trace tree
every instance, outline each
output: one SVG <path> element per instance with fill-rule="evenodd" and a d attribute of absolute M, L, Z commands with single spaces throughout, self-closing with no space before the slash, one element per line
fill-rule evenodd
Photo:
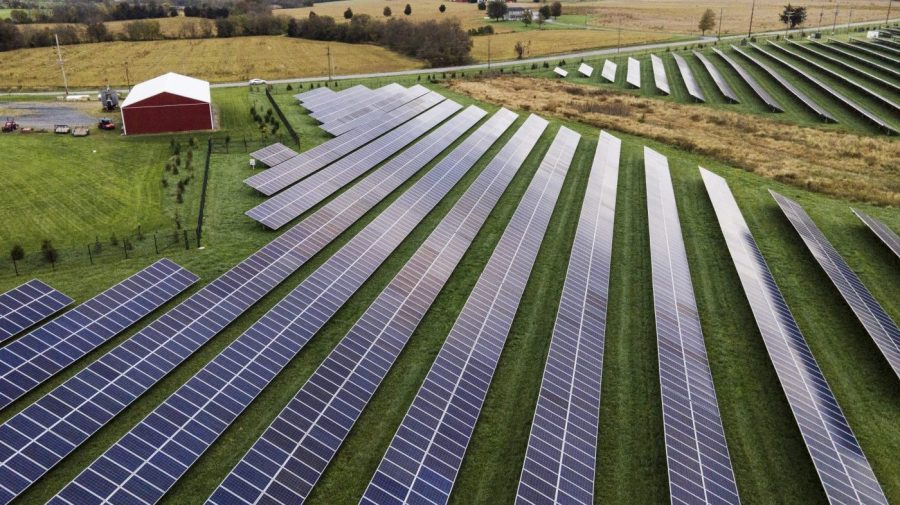
<path fill-rule="evenodd" d="M 58 252 L 53 246 L 49 239 L 45 239 L 42 243 L 41 248 L 42 253 L 45 260 L 53 265 L 58 259 Z"/>
<path fill-rule="evenodd" d="M 550 12 L 552 17 L 556 18 L 562 15 L 562 4 L 558 1 L 554 1 L 550 6 Z"/>
<path fill-rule="evenodd" d="M 344 11 L 343 16 L 345 19 L 349 20 L 353 18 L 353 13 L 351 8 L 349 7 Z"/>
<path fill-rule="evenodd" d="M 104 42 L 112 39 L 105 24 L 102 22 L 98 21 L 87 24 L 86 31 L 86 35 L 89 41 L 96 42 Z"/>
<path fill-rule="evenodd" d="M 701 18 L 698 24 L 698 29 L 700 29 L 705 37 L 705 31 L 712 30 L 716 25 L 716 15 L 712 9 L 706 9 Z"/>
<path fill-rule="evenodd" d="M 527 52 L 528 48 L 526 44 L 521 41 L 517 41 L 514 46 L 514 50 L 516 54 L 516 59 L 523 59 Z"/>
<path fill-rule="evenodd" d="M 443 14 L 446 10 L 446 6 L 443 4 L 442 3 L 439 7 L 439 12 Z"/>
<path fill-rule="evenodd" d="M 392 11 L 390 7 L 389 6 L 385 6 L 383 10 L 383 15 L 386 17 L 391 17 L 392 15 Z"/>
<path fill-rule="evenodd" d="M 490 18 L 498 21 L 504 18 L 508 11 L 508 8 L 504 0 L 492 0 L 487 3 L 487 13 Z"/>
<path fill-rule="evenodd" d="M 791 29 L 795 28 L 795 27 L 804 23 L 806 19 L 807 15 L 806 7 L 794 7 L 790 4 L 785 6 L 783 11 L 779 16 L 780 21 Z"/>
<path fill-rule="evenodd" d="M 412 8 L 410 4 L 406 4 L 406 5 L 403 12 L 407 16 L 411 15 L 412 11 Z"/>
<path fill-rule="evenodd" d="M 523 12 L 521 21 L 526 27 L 531 25 L 533 18 L 533 14 L 531 10 L 526 8 Z"/>
<path fill-rule="evenodd" d="M 539 16 L 545 21 L 550 18 L 551 18 L 552 14 L 551 13 L 551 7 L 547 4 L 543 4 L 539 9 Z"/>
<path fill-rule="evenodd" d="M 13 24 L 27 24 L 33 22 L 28 12 L 24 10 L 18 9 L 10 11 L 9 18 Z"/>
<path fill-rule="evenodd" d="M 485 2 L 480 2 L 476 5 L 478 5 L 478 10 L 486 10 L 486 6 Z"/>
<path fill-rule="evenodd" d="M 25 255 L 24 250 L 22 246 L 17 244 L 12 247 L 10 253 L 10 257 L 14 264 L 14 270 L 18 276 L 17 262 L 23 260 Z"/>

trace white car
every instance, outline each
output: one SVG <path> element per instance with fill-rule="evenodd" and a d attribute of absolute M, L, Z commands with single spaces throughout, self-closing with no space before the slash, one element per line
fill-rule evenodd
<path fill-rule="evenodd" d="M 249 80 L 249 85 L 263 85 L 267 83 L 264 79 L 255 78 Z"/>

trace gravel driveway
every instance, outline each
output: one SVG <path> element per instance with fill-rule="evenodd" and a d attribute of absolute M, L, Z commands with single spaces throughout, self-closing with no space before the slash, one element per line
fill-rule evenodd
<path fill-rule="evenodd" d="M 0 102 L 0 120 L 5 121 L 6 117 L 13 117 L 20 127 L 30 127 L 38 129 L 49 129 L 58 124 L 66 124 L 73 127 L 80 125 L 93 126 L 96 122 L 98 116 L 90 113 L 100 114 L 100 105 L 96 101 L 77 103 L 51 102 Z"/>

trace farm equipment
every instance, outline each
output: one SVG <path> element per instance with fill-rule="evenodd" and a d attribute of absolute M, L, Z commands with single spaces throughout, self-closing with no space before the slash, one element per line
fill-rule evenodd
<path fill-rule="evenodd" d="M 54 126 L 54 133 L 59 134 L 68 134 L 71 132 L 71 128 L 67 125 L 61 124 L 59 124 Z"/>
<path fill-rule="evenodd" d="M 18 129 L 18 125 L 13 118 L 7 118 L 2 128 L 2 132 L 9 133 L 13 132 Z"/>
<path fill-rule="evenodd" d="M 85 126 L 76 126 L 72 131 L 72 135 L 75 137 L 85 137 L 89 135 L 90 131 L 89 127 Z"/>
<path fill-rule="evenodd" d="M 101 118 L 98 123 L 98 128 L 102 130 L 115 130 L 116 128 L 115 124 L 113 123 L 111 119 L 107 118 Z"/>

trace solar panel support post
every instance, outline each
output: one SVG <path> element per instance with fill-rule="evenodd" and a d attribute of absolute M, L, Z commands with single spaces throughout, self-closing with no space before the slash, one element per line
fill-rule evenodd
<path fill-rule="evenodd" d="M 87 249 L 89 257 L 89 261 L 92 266 L 93 264 L 93 260 L 91 248 L 91 245 L 87 245 Z"/>
<path fill-rule="evenodd" d="M 154 247 L 156 255 L 159 255 L 159 251 L 158 247 L 157 236 L 155 232 L 153 235 Z M 199 227 L 198 229 L 198 244 L 199 242 Z"/>

